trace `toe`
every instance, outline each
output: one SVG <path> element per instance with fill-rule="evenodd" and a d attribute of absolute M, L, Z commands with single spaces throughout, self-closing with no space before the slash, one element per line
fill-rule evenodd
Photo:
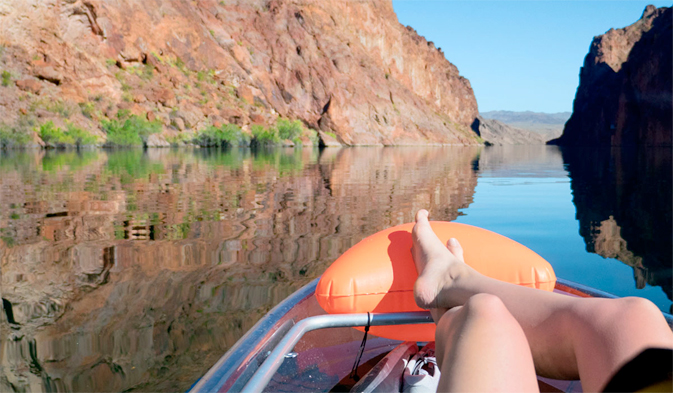
<path fill-rule="evenodd" d="M 444 245 L 434 232 L 428 220 L 428 212 L 422 208 L 416 215 L 416 222 L 412 231 L 413 247 L 426 255 L 432 254 L 444 248 Z"/>
<path fill-rule="evenodd" d="M 451 253 L 462 261 L 464 261 L 463 256 L 463 249 L 462 247 L 456 238 L 450 238 L 448 242 L 447 243 L 447 247 L 448 249 Z"/>

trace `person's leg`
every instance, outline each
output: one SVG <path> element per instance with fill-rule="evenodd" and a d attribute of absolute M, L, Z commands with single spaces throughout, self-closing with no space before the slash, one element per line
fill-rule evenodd
<path fill-rule="evenodd" d="M 496 392 L 500 391 L 523 392 L 539 392 L 531 353 L 523 331 L 512 315 L 507 310 L 502 302 L 495 295 L 479 294 L 472 297 L 462 306 L 455 307 L 443 314 L 438 323 L 436 334 L 436 355 L 441 372 L 438 392 Z"/>
<path fill-rule="evenodd" d="M 425 308 L 450 308 L 462 305 L 475 294 L 486 293 L 497 296 L 523 329 L 531 349 L 537 373 L 543 376 L 562 379 L 581 379 L 585 391 L 599 391 L 616 370 L 647 347 L 673 348 L 673 334 L 658 309 L 649 301 L 638 298 L 610 299 L 591 299 L 577 298 L 510 284 L 486 277 L 465 264 L 462 257 L 462 249 L 457 242 L 444 246 L 434 233 L 427 219 L 427 212 L 422 210 L 417 213 L 413 235 L 413 255 L 420 275 L 414 289 L 418 306 Z"/>

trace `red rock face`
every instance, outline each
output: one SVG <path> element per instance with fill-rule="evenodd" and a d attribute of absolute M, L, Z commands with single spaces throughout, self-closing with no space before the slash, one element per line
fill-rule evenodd
<path fill-rule="evenodd" d="M 43 84 L 39 95 L 76 103 L 93 102 L 100 115 L 71 114 L 77 124 L 95 129 L 103 116 L 113 116 L 119 108 L 140 114 L 155 112 L 167 128 L 172 126 L 172 114 L 179 110 L 200 117 L 191 129 L 230 117 L 232 109 L 240 112 L 236 121 L 245 126 L 254 123 L 271 123 L 279 116 L 300 119 L 310 126 L 336 136 L 344 144 L 420 144 L 437 143 L 476 144 L 475 134 L 469 128 L 479 112 L 470 84 L 433 44 L 398 22 L 390 0 L 361 1 L 255 1 L 105 0 L 69 1 L 39 0 L 35 5 L 7 0 L 0 0 L 0 42 L 4 49 L 0 57 L 0 68 L 9 70 L 16 80 L 33 79 Z M 8 121 L 17 121 L 17 109 L 30 107 L 35 98 L 13 85 L 0 88 L 5 98 L 0 113 Z M 30 91 L 26 82 L 22 82 L 23 90 Z"/>
<path fill-rule="evenodd" d="M 564 145 L 587 145 L 620 146 L 633 145 L 672 146 L 672 81 L 671 72 L 673 68 L 672 29 L 672 8 L 656 8 L 648 5 L 639 21 L 623 29 L 611 30 L 604 35 L 595 37 L 580 73 L 580 82 L 575 99 L 573 115 L 567 123 L 563 135 L 552 143 Z"/>

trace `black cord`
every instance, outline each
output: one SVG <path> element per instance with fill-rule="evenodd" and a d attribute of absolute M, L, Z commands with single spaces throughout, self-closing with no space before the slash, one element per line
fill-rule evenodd
<path fill-rule="evenodd" d="M 365 327 L 365 333 L 362 341 L 360 346 L 358 355 L 352 369 L 350 376 L 355 382 L 358 382 L 360 378 L 357 374 L 357 369 L 361 360 L 365 347 L 369 329 L 371 322 L 371 316 L 369 312 L 367 312 L 368 319 L 367 324 Z"/>

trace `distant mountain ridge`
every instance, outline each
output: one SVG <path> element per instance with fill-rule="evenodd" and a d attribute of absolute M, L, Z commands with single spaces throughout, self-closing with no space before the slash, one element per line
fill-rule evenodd
<path fill-rule="evenodd" d="M 483 119 L 495 120 L 513 127 L 533 132 L 537 134 L 542 135 L 545 140 L 550 140 L 558 137 L 562 134 L 565 123 L 571 117 L 571 112 L 546 113 L 527 111 L 520 112 L 510 111 L 490 111 L 479 113 Z"/>
<path fill-rule="evenodd" d="M 548 113 L 527 111 L 520 112 L 510 111 L 490 111 L 486 112 L 480 112 L 481 116 L 487 119 L 494 119 L 506 123 L 526 123 L 552 125 L 564 125 L 566 121 L 570 118 L 571 112 Z"/>
<path fill-rule="evenodd" d="M 489 145 L 536 145 L 545 144 L 550 138 L 544 134 L 539 132 L 535 132 L 511 126 L 495 119 L 489 119 L 479 116 L 472 125 L 473 130 Z"/>

